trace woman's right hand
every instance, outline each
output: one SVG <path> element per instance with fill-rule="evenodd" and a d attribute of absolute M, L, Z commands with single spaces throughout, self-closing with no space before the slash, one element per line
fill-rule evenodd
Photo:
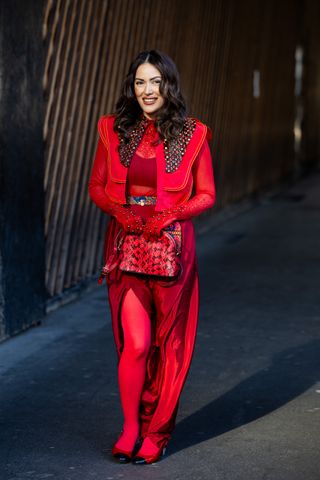
<path fill-rule="evenodd" d="M 115 206 L 113 210 L 112 214 L 122 226 L 126 232 L 137 234 L 141 234 L 143 232 L 144 224 L 142 217 L 134 213 L 130 207 L 129 208 L 121 206 Z"/>

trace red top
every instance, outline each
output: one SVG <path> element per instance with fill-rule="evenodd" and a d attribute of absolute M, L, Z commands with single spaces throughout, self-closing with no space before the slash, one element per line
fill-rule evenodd
<path fill-rule="evenodd" d="M 128 179 L 127 177 L 128 185 L 128 195 L 136 196 L 143 195 L 151 195 L 156 196 L 157 176 L 157 168 L 155 148 L 151 143 L 158 139 L 158 133 L 155 128 L 154 121 L 150 120 L 143 137 L 131 161 L 128 171 Z"/>

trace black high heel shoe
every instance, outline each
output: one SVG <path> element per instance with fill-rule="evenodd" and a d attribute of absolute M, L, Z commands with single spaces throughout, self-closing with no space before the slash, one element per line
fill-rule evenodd
<path fill-rule="evenodd" d="M 132 457 L 132 451 L 126 451 L 117 447 L 114 445 L 113 444 L 112 451 L 112 456 L 120 462 L 118 463 L 128 463 L 131 461 Z"/>
<path fill-rule="evenodd" d="M 130 451 L 125 450 L 118 447 L 117 447 L 115 443 L 112 448 L 112 456 L 116 459 L 117 459 L 119 463 L 129 463 L 132 459 L 135 453 L 138 449 L 140 445 L 141 441 L 139 437 L 138 437 L 132 450 Z"/>
<path fill-rule="evenodd" d="M 164 456 L 166 452 L 166 448 L 167 446 L 168 440 L 166 440 L 165 443 L 160 446 L 155 454 L 145 455 L 144 453 L 144 455 L 138 452 L 132 458 L 132 463 L 138 465 L 152 464 L 160 460 L 160 458 Z"/>

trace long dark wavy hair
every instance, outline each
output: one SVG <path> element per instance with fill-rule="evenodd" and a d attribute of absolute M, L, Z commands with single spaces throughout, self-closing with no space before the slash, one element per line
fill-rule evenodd
<path fill-rule="evenodd" d="M 142 117 L 143 112 L 136 98 L 134 91 L 134 83 L 136 72 L 139 66 L 144 63 L 150 63 L 160 71 L 162 78 L 159 87 L 160 93 L 164 99 L 164 104 L 157 111 L 155 126 L 159 134 L 160 140 L 166 139 L 169 141 L 175 138 L 182 128 L 187 117 L 187 109 L 186 102 L 180 90 L 180 77 L 176 66 L 172 59 L 167 55 L 157 50 L 146 50 L 139 53 L 130 65 L 129 70 L 123 82 L 121 89 L 121 93 L 116 103 L 116 107 L 114 129 L 123 139 L 126 144 L 129 140 L 131 132 Z"/>

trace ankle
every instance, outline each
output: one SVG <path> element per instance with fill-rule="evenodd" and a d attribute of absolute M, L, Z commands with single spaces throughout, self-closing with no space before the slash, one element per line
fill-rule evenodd
<path fill-rule="evenodd" d="M 139 424 L 130 424 L 125 422 L 123 425 L 122 431 L 122 435 L 126 437 L 133 437 L 137 438 L 139 435 Z"/>
<path fill-rule="evenodd" d="M 120 435 L 117 440 L 115 444 L 118 448 L 124 448 L 122 449 L 132 450 L 135 445 L 137 440 L 139 436 L 139 425 L 138 427 L 134 426 L 130 426 L 130 428 L 126 425 L 124 425 Z"/>

